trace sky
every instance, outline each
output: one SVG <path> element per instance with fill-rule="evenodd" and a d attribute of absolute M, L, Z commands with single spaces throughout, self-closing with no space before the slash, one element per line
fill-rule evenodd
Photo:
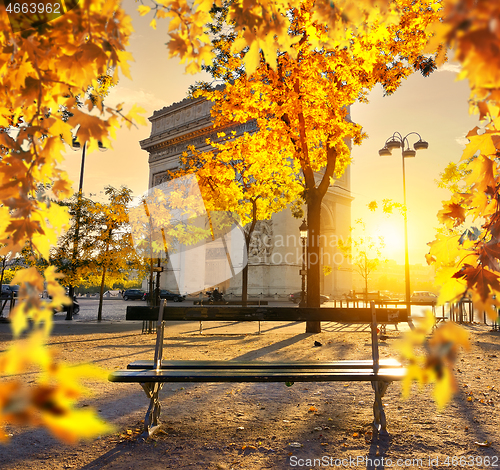
<path fill-rule="evenodd" d="M 371 212 L 367 209 L 368 202 L 388 199 L 403 203 L 402 159 L 400 150 L 394 150 L 392 157 L 380 157 L 378 151 L 395 131 L 404 136 L 414 131 L 430 144 L 428 149 L 418 151 L 416 157 L 405 160 L 408 215 L 409 255 L 411 264 L 425 264 L 425 254 L 428 250 L 427 242 L 432 241 L 438 224 L 436 216 L 441 207 L 441 201 L 449 199 L 449 192 L 437 187 L 436 180 L 449 162 L 459 160 L 465 145 L 467 132 L 478 124 L 478 117 L 469 115 L 468 110 L 469 87 L 467 81 L 456 81 L 458 65 L 449 63 L 426 78 L 416 74 L 407 79 L 392 96 L 383 96 L 382 88 L 376 88 L 369 94 L 369 104 L 354 104 L 351 110 L 351 119 L 361 124 L 368 136 L 360 146 L 354 146 L 352 151 L 351 186 L 353 199 L 351 220 L 364 219 L 369 234 L 383 236 L 386 244 L 383 256 L 404 263 L 403 220 L 400 215 L 384 216 L 381 211 Z M 135 10 L 138 4 L 133 0 L 125 0 L 122 5 L 132 18 L 135 31 L 131 38 L 129 50 L 136 60 L 131 66 L 132 81 L 123 77 L 105 100 L 108 105 L 124 104 L 127 110 L 135 103 L 146 110 L 145 117 L 149 117 L 155 111 L 185 98 L 189 85 L 209 77 L 205 74 L 187 75 L 178 59 L 170 59 L 165 44 L 167 40 L 167 23 L 160 20 L 156 31 L 149 27 L 150 16 L 140 17 Z M 148 154 L 140 148 L 139 141 L 149 137 L 152 128 L 148 125 L 129 130 L 125 127 L 119 130 L 112 149 L 87 154 L 84 179 L 84 193 L 99 198 L 106 185 L 118 186 L 127 185 L 137 197 L 148 189 Z M 64 164 L 77 189 L 81 160 L 81 151 L 70 151 Z"/>

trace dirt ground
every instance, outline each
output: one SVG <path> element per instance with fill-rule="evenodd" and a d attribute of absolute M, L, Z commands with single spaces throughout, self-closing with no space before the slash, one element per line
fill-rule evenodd
<path fill-rule="evenodd" d="M 400 383 L 391 384 L 384 399 L 389 435 L 379 436 L 371 433 L 373 393 L 369 383 L 297 383 L 290 387 L 280 384 L 166 384 L 160 396 L 162 403 L 162 429 L 155 437 L 144 442 L 138 440 L 148 401 L 139 385 L 104 382 L 88 384 L 95 395 L 82 401 L 79 406 L 93 406 L 102 417 L 116 426 L 115 433 L 73 446 L 63 445 L 42 430 L 7 428 L 11 438 L 10 445 L 0 447 L 0 468 L 7 470 L 46 469 L 221 469 L 358 468 L 380 469 L 385 468 L 500 468 L 500 334 L 482 324 L 464 325 L 470 336 L 471 351 L 461 353 L 456 369 L 459 391 L 447 408 L 438 411 L 432 399 L 431 389 L 414 387 L 410 399 L 402 401 Z M 246 332 L 208 329 L 200 336 L 197 325 L 185 325 L 167 330 L 164 357 L 175 359 L 257 359 L 270 361 L 308 359 L 330 360 L 345 359 L 369 359 L 371 354 L 369 332 L 365 327 L 324 323 L 322 334 L 304 334 L 304 324 L 288 328 L 278 324 L 272 325 L 259 336 L 246 324 Z M 65 361 L 76 362 L 88 361 L 111 370 L 125 368 L 130 361 L 153 358 L 155 335 L 142 335 L 138 324 L 121 322 L 116 324 L 84 324 L 58 327 L 51 339 Z M 380 344 L 381 357 L 398 357 L 394 344 L 404 334 L 389 327 L 386 340 Z M 0 333 L 0 349 L 4 350 L 11 338 L 8 327 L 3 324 Z M 25 374 L 27 383 L 33 379 L 32 374 Z M 318 340 L 323 346 L 313 346 Z"/>

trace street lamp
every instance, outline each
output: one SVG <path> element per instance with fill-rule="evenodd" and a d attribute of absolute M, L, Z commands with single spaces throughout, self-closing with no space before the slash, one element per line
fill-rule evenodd
<path fill-rule="evenodd" d="M 392 155 L 392 150 L 399 148 L 401 148 L 402 156 L 403 180 L 404 206 L 405 207 L 404 222 L 405 252 L 405 298 L 408 317 L 411 317 L 410 292 L 410 274 L 408 248 L 408 237 L 406 199 L 405 168 L 405 158 L 411 158 L 416 156 L 416 150 L 423 150 L 428 148 L 428 142 L 422 140 L 421 136 L 415 132 L 411 132 L 404 137 L 396 131 L 386 142 L 383 148 L 379 152 L 379 156 L 388 156 Z M 412 135 L 417 135 L 419 140 L 413 144 L 413 148 L 410 148 L 408 137 Z"/>
<path fill-rule="evenodd" d="M 300 235 L 302 246 L 302 269 L 300 270 L 300 274 L 302 279 L 301 300 L 298 307 L 306 307 L 305 279 L 307 271 L 305 266 L 306 250 L 306 246 L 308 235 L 308 227 L 305 219 L 304 218 L 300 227 L 299 226 Z"/>
<path fill-rule="evenodd" d="M 79 228 L 80 223 L 81 211 L 82 196 L 84 172 L 87 142 L 84 142 L 82 150 L 82 155 L 80 176 L 79 185 L 77 205 L 77 210 L 75 216 L 75 233 L 72 258 L 72 269 L 74 272 L 76 265 L 75 267 L 78 250 Z M 68 295 L 72 302 L 69 306 L 65 320 L 73 320 L 73 299 L 75 286 L 71 284 L 69 287 Z M 74 136 L 72 146 L 73 150 L 77 150 L 82 146 Z M 98 144 L 99 150 L 103 151 L 107 150 L 99 140 Z"/>

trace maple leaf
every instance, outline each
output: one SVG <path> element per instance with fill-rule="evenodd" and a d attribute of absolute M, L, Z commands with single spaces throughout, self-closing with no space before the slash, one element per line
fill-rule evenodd
<path fill-rule="evenodd" d="M 1 96 L 0 123 L 5 124 L 5 116 L 12 116 L 9 125 L 19 126 L 21 131 L 16 139 L 0 131 L 3 170 L 0 174 L 0 241 L 2 253 L 11 258 L 29 246 L 32 258 L 49 257 L 49 250 L 61 233 L 67 218 L 66 208 L 48 200 L 49 196 L 56 200 L 71 194 L 71 185 L 66 174 L 57 165 L 61 163 L 65 144 L 70 144 L 76 129 L 81 142 L 89 141 L 89 149 L 108 136 L 119 123 L 113 111 L 103 107 L 101 97 L 95 102 L 84 98 L 91 88 L 100 85 L 99 92 L 104 92 L 108 82 L 102 79 L 112 68 L 115 82 L 120 68 L 126 75 L 131 54 L 124 49 L 132 32 L 130 21 L 116 0 L 97 0 L 86 3 L 85 8 L 72 8 L 65 13 L 65 21 L 47 24 L 36 30 L 27 30 L 13 38 L 7 16 L 0 17 L 0 44 Z M 29 329 L 28 342 L 14 352 L 6 351 L 0 355 L 0 369 L 21 373 L 34 364 L 49 375 L 59 368 L 44 343 L 52 325 L 53 303 L 41 301 L 39 294 L 44 289 L 44 277 L 33 268 L 17 271 L 13 279 L 21 285 L 18 302 L 11 313 L 13 331 L 16 336 Z M 0 401 L 4 403 L 14 400 L 17 411 L 10 418 L 15 422 L 23 421 L 31 425 L 50 427 L 50 412 L 65 410 L 68 425 L 55 425 L 61 439 L 70 435 L 69 424 L 77 430 L 71 434 L 75 438 L 103 431 L 109 427 L 95 425 L 96 415 L 71 414 L 67 406 L 68 388 L 32 386 L 33 394 L 15 395 L 23 384 L 0 387 Z M 59 306 L 67 301 L 57 275 L 49 269 L 44 272 L 47 288 Z M 86 114 L 80 107 L 80 101 L 85 103 L 89 112 L 98 111 L 99 115 Z M 48 404 L 42 397 L 50 397 L 50 410 L 42 408 Z M 40 195 L 40 187 L 52 187 Z"/>
<path fill-rule="evenodd" d="M 478 259 L 483 266 L 487 267 L 491 270 L 496 272 L 500 272 L 500 266 L 498 262 L 500 258 L 500 244 L 496 240 L 492 240 L 485 244 L 481 245 L 478 251 Z"/>
<path fill-rule="evenodd" d="M 151 9 L 151 7 L 144 5 L 140 5 L 137 9 L 137 10 L 141 16 L 143 16 L 147 14 Z"/>
<path fill-rule="evenodd" d="M 485 301 L 492 292 L 500 292 L 500 287 L 499 276 L 493 272 L 488 270 L 481 266 L 477 267 L 467 264 L 466 264 L 452 277 L 457 278 L 464 278 L 467 282 L 467 287 L 476 291 L 479 295 L 482 301 Z"/>
<path fill-rule="evenodd" d="M 466 217 L 465 212 L 465 208 L 459 204 L 455 203 L 448 203 L 443 205 L 443 209 L 438 212 L 438 218 L 440 222 L 450 227 L 456 227 L 460 225 L 464 222 Z"/>

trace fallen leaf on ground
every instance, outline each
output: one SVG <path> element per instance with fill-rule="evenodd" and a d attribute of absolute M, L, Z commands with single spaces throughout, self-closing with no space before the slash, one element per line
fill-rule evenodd
<path fill-rule="evenodd" d="M 474 443 L 478 446 L 483 447 L 490 447 L 491 445 L 491 443 L 487 441 L 481 442 L 477 442 L 477 441 Z"/>

